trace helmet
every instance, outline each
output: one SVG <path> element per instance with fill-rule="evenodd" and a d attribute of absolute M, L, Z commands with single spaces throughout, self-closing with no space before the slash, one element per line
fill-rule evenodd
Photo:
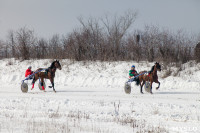
<path fill-rule="evenodd" d="M 33 66 L 29 66 L 28 69 L 31 69 L 32 67 Z"/>
<path fill-rule="evenodd" d="M 135 65 L 132 65 L 131 68 L 135 68 Z"/>

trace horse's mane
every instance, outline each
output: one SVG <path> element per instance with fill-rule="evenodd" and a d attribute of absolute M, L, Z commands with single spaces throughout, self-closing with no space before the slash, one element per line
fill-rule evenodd
<path fill-rule="evenodd" d="M 55 62 L 56 61 L 52 62 L 52 64 L 50 66 L 51 69 L 54 68 L 55 64 L 54 66 Z"/>
<path fill-rule="evenodd" d="M 153 66 L 152 66 L 151 70 L 148 72 L 152 73 L 154 69 L 155 65 Z M 159 65 L 159 69 L 160 68 L 160 64 L 156 62 L 155 64 Z M 156 67 L 158 67 L 157 65 Z"/>
<path fill-rule="evenodd" d="M 155 65 L 153 66 L 152 67 L 150 71 L 150 73 L 152 73 L 154 69 Z"/>

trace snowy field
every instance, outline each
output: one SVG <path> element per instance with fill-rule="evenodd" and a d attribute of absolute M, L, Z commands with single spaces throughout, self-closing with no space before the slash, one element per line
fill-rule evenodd
<path fill-rule="evenodd" d="M 60 61 L 63 70 L 56 70 L 55 87 L 58 93 L 54 93 L 51 88 L 46 88 L 47 93 L 40 91 L 37 86 L 38 82 L 37 80 L 34 90 L 30 90 L 32 81 L 28 81 L 29 87 L 28 93 L 22 93 L 20 88 L 21 82 L 24 78 L 25 70 L 31 65 L 33 71 L 40 67 L 44 68 L 50 66 L 52 60 L 43 60 L 25 61 L 21 62 L 18 60 L 8 59 L 6 60 L 0 60 L 0 133 L 36 133 L 40 132 L 47 133 L 97 133 L 106 133 L 157 132 L 175 132 L 186 133 L 194 132 L 198 133 L 200 130 L 200 64 L 190 63 L 185 64 L 180 69 L 174 68 L 167 71 L 174 75 L 163 79 L 167 72 L 166 70 L 158 72 L 159 80 L 161 83 L 160 90 L 155 90 L 157 84 L 153 83 L 153 96 L 143 90 L 145 94 L 140 94 L 140 88 L 132 82 L 132 94 L 124 94 L 124 83 L 128 77 L 128 71 L 133 63 L 136 67 L 136 71 L 150 70 L 153 63 L 142 62 L 138 63 L 134 62 L 114 62 L 110 63 L 88 62 L 74 62 L 67 60 Z M 47 79 L 45 84 L 50 85 L 50 83 Z"/>

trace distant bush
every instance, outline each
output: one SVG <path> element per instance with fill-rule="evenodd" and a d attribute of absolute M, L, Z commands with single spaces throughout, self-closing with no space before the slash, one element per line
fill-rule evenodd
<path fill-rule="evenodd" d="M 200 62 L 200 42 L 196 45 L 195 50 L 195 58 L 197 62 Z"/>

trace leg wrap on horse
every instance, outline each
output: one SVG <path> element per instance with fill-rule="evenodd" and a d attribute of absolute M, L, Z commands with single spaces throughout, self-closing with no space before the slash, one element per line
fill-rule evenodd
<path fill-rule="evenodd" d="M 45 90 L 44 86 L 42 86 L 42 89 Z"/>
<path fill-rule="evenodd" d="M 32 85 L 32 88 L 34 88 L 34 82 Z"/>

